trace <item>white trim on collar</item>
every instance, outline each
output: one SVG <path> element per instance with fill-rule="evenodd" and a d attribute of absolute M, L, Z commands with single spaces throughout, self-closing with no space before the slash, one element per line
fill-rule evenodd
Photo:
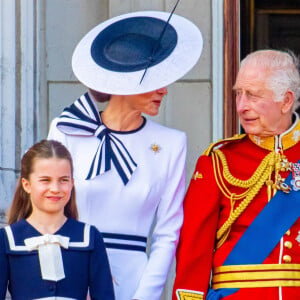
<path fill-rule="evenodd" d="M 85 223 L 84 230 L 84 234 L 83 241 L 81 242 L 71 242 L 69 243 L 69 247 L 73 247 L 84 248 L 88 246 L 90 242 L 90 225 L 86 224 Z M 23 246 L 18 246 L 15 244 L 15 240 L 10 226 L 9 225 L 4 228 L 6 232 L 8 239 L 10 250 L 15 251 L 27 251 L 27 247 L 22 245 Z"/>
<path fill-rule="evenodd" d="M 69 243 L 69 247 L 87 247 L 90 243 L 90 225 L 86 224 L 85 223 L 84 230 L 84 238 L 83 242 L 71 242 Z"/>

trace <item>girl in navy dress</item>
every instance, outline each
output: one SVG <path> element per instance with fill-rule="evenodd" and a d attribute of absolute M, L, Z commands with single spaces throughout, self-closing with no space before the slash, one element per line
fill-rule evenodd
<path fill-rule="evenodd" d="M 57 141 L 43 140 L 32 146 L 24 155 L 21 162 L 21 175 L 8 216 L 8 226 L 0 230 L 0 300 L 5 299 L 7 287 L 12 298 L 17 300 L 48 299 L 73 299 L 82 300 L 86 298 L 89 289 L 91 299 L 98 299 L 113 300 L 114 296 L 111 273 L 102 237 L 96 228 L 76 220 L 78 215 L 75 199 L 75 192 L 73 184 L 73 168 L 71 156 L 67 149 Z"/>

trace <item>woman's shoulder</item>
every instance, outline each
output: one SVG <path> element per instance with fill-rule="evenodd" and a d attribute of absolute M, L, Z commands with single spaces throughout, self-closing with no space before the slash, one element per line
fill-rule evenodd
<path fill-rule="evenodd" d="M 101 235 L 99 231 L 95 226 L 88 223 L 73 219 L 69 218 L 65 230 L 72 233 L 71 240 L 72 241 L 79 241 L 86 242 L 89 240 L 93 241 L 95 236 L 100 235 Z"/>
<path fill-rule="evenodd" d="M 62 142 L 66 137 L 64 133 L 63 133 L 57 128 L 57 124 L 59 120 L 59 118 L 57 117 L 53 119 L 50 124 L 47 139 L 52 139 L 57 140 Z"/>
<path fill-rule="evenodd" d="M 146 126 L 148 130 L 153 131 L 157 134 L 159 134 L 172 137 L 174 138 L 178 137 L 177 138 L 185 139 L 186 138 L 186 134 L 185 132 L 175 128 L 169 127 L 165 125 L 158 123 L 152 120 L 147 119 L 147 126 Z"/>
<path fill-rule="evenodd" d="M 59 117 L 56 117 L 52 119 L 50 123 L 50 128 L 56 128 L 57 124 L 59 120 Z"/>

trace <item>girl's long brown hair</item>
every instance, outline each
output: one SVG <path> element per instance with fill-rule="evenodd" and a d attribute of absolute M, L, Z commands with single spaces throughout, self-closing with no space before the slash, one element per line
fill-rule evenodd
<path fill-rule="evenodd" d="M 10 208 L 8 212 L 8 224 L 11 224 L 25 218 L 29 217 L 32 212 L 32 207 L 29 195 L 24 191 L 21 181 L 22 178 L 29 180 L 29 176 L 33 171 L 33 167 L 35 160 L 39 159 L 52 158 L 65 159 L 69 161 L 71 169 L 71 175 L 73 179 L 73 164 L 71 155 L 65 146 L 60 143 L 60 142 L 52 140 L 43 140 L 33 145 L 23 156 L 21 162 L 21 173 L 15 191 L 14 197 Z M 64 209 L 65 216 L 69 218 L 78 219 L 78 213 L 77 209 L 75 192 L 75 188 L 73 185 L 70 198 Z"/>

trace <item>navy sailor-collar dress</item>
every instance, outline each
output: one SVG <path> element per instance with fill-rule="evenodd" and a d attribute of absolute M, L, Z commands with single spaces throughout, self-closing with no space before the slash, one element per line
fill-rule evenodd
<path fill-rule="evenodd" d="M 20 221 L 0 229 L 0 300 L 5 299 L 7 286 L 12 298 L 17 300 L 48 299 L 70 299 L 85 300 L 89 287 L 91 299 L 97 299 L 114 300 L 114 295 L 111 274 L 105 249 L 101 234 L 95 227 L 72 219 L 67 219 L 63 226 L 54 234 L 69 238 L 69 244 L 67 249 L 60 247 L 63 264 L 64 278 L 59 280 L 46 280 L 42 279 L 38 250 L 27 250 L 24 240 L 29 238 L 42 236 L 38 231 L 25 220 Z"/>

